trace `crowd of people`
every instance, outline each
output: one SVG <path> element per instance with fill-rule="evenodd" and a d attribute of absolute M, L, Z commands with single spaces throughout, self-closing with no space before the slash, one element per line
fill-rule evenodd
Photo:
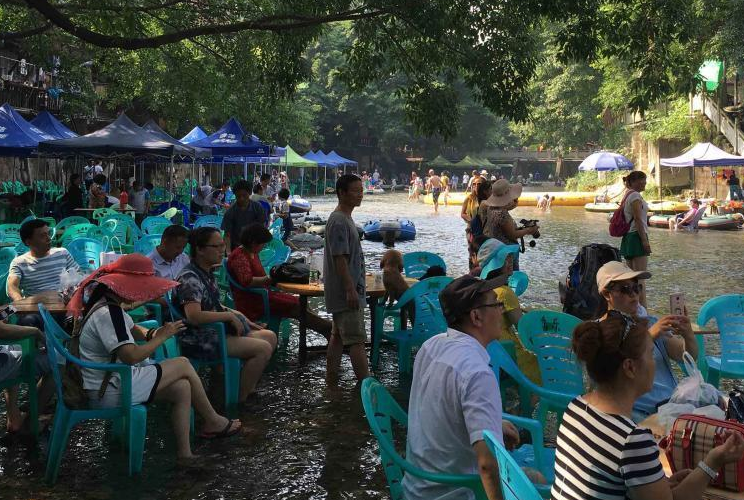
<path fill-rule="evenodd" d="M 240 359 L 238 403 L 246 407 L 256 403 L 256 389 L 277 346 L 277 333 L 257 321 L 265 315 L 300 318 L 298 297 L 270 289 L 273 282 L 262 266 L 258 254 L 273 238 L 267 227 L 271 213 L 285 221 L 284 230 L 291 231 L 286 189 L 278 178 L 265 173 L 254 186 L 244 180 L 220 186 L 219 193 L 200 191 L 194 200 L 195 210 L 203 214 L 216 206 L 226 206 L 221 228 L 170 226 L 163 232 L 160 244 L 148 255 L 130 254 L 97 269 L 80 283 L 66 307 L 73 337 L 78 336 L 80 359 L 100 363 L 115 362 L 132 366 L 132 404 L 169 401 L 178 462 L 198 466 L 203 462 L 192 453 L 189 433 L 191 408 L 201 417 L 200 438 L 225 438 L 241 431 L 241 422 L 219 415 L 189 359 L 207 361 L 219 359 L 223 346 L 229 357 Z M 648 207 L 642 196 L 646 175 L 636 171 L 623 178 L 627 189 L 622 208 L 630 227 L 619 248 L 626 262 L 611 261 L 600 267 L 595 276 L 600 305 L 592 320 L 583 322 L 573 331 L 572 349 L 592 380 L 591 390 L 571 400 L 559 424 L 551 499 L 616 499 L 698 498 L 723 465 L 740 460 L 744 453 L 744 437 L 730 432 L 692 469 L 666 477 L 659 462 L 659 449 L 650 431 L 639 425 L 670 397 L 678 382 L 670 361 L 681 361 L 684 353 L 700 356 L 687 312 L 655 318 L 647 312 L 644 281 L 653 278 L 647 267 L 651 251 L 646 223 Z M 452 280 L 438 296 L 448 330 L 425 341 L 416 356 L 410 390 L 406 459 L 421 470 L 450 474 L 479 474 L 489 500 L 501 498 L 497 462 L 484 443 L 483 431 L 490 431 L 509 449 L 520 445 L 520 433 L 502 417 L 501 391 L 486 348 L 492 341 L 509 340 L 516 346 L 516 365 L 534 384 L 542 384 L 537 359 L 521 342 L 515 331 L 524 311 L 508 280 L 519 268 L 520 240 L 539 233 L 537 224 L 519 228 L 511 213 L 522 191 L 522 185 L 476 172 L 466 180 L 468 192 L 460 216 L 465 221 L 470 273 Z M 331 319 L 310 311 L 306 323 L 327 339 L 326 383 L 338 387 L 342 355 L 347 350 L 358 382 L 370 376 L 365 345 L 367 338 L 363 308 L 366 295 L 365 257 L 352 213 L 363 202 L 364 180 L 353 174 L 343 174 L 336 181 L 337 204 L 326 224 L 323 268 L 325 308 Z M 80 269 L 66 248 L 53 248 L 48 222 L 36 218 L 21 225 L 20 236 L 29 251 L 14 258 L 9 268 L 7 290 L 12 300 L 59 289 L 61 274 Z M 121 389 L 118 375 L 82 368 L 83 385 L 90 407 L 105 408 L 120 405 Z M 401 481 L 407 499 L 471 499 L 473 494 L 462 487 L 440 484 L 407 473 Z M 407 290 L 401 253 L 390 249 L 380 261 L 388 301 L 393 303 Z M 0 339 L 44 338 L 44 324 L 39 315 L 26 314 L 15 325 L 0 321 Z M 136 325 L 128 311 L 135 304 L 160 302 L 167 322 L 148 330 Z M 17 386 L 5 391 L 8 433 L 21 432 L 28 423 L 19 406 Z M 425 182 L 413 171 L 410 185 L 425 187 L 436 199 L 458 181 L 430 170 Z M 50 408 L 54 389 L 46 356 L 37 356 L 40 408 Z M 16 377 L 21 365 L 19 352 L 0 346 L 0 381 Z M 127 198 L 138 216 L 147 214 L 147 189 L 135 181 Z M 157 348 L 176 335 L 182 356 L 155 362 L 151 359 Z M 226 305 L 214 271 L 224 264 L 232 279 L 232 304 Z M 95 168 L 83 178 L 95 203 L 105 180 Z M 256 288 L 266 289 L 270 311 L 265 311 Z M 546 482 L 540 473 L 530 469 L 529 476 L 537 483 Z M 79 190 L 80 177 L 70 179 Z M 219 345 L 224 331 L 226 346 Z"/>

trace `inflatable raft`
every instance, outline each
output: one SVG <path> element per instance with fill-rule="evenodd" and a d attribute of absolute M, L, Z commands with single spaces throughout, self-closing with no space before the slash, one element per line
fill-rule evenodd
<path fill-rule="evenodd" d="M 409 241 L 415 239 L 416 235 L 416 228 L 412 221 L 405 219 L 400 220 L 396 219 L 394 220 L 374 220 L 366 223 L 363 227 L 365 238 L 372 241 L 382 241 L 386 232 L 390 232 L 394 233 L 394 241 Z"/>
<path fill-rule="evenodd" d="M 327 221 L 319 218 L 320 217 L 312 217 L 314 218 L 309 218 L 302 224 L 306 229 L 307 233 L 314 235 L 320 236 L 324 237 L 326 228 Z M 356 225 L 358 233 L 360 237 L 364 234 L 363 227 Z"/>
<path fill-rule="evenodd" d="M 703 217 L 698 224 L 698 229 L 715 230 L 736 230 L 740 228 L 743 220 L 731 215 L 725 215 L 721 216 L 715 216 Z M 669 219 L 676 216 L 672 215 L 654 215 L 649 218 L 649 226 L 668 229 L 669 225 Z"/>
<path fill-rule="evenodd" d="M 311 250 L 319 249 L 324 247 L 324 238 L 315 234 L 307 233 L 301 233 L 299 234 L 295 234 L 289 237 L 288 241 L 293 244 L 296 248 L 306 250 Z"/>
<path fill-rule="evenodd" d="M 381 187 L 378 186 L 373 188 L 371 187 L 365 189 L 364 194 L 384 194 L 385 190 Z"/>
<path fill-rule="evenodd" d="M 307 200 L 300 197 L 301 196 L 293 195 L 288 200 L 288 204 L 290 208 L 290 213 L 296 213 L 309 212 L 312 207 L 311 203 Z"/>
<path fill-rule="evenodd" d="M 595 193 L 585 192 L 548 192 L 548 196 L 554 196 L 555 198 L 550 206 L 583 206 L 594 201 Z M 523 192 L 519 199 L 519 206 L 534 207 L 539 197 L 544 195 L 546 192 L 538 191 Z M 447 198 L 447 205 L 461 205 L 468 194 L 464 192 L 458 192 L 456 193 L 450 193 Z M 432 205 L 433 201 L 431 195 L 427 194 L 423 199 L 426 204 Z M 444 196 L 440 194 L 439 203 L 440 206 L 444 205 Z"/>
<path fill-rule="evenodd" d="M 584 207 L 585 211 L 596 213 L 613 213 L 619 207 L 619 203 L 587 203 Z"/>
<path fill-rule="evenodd" d="M 690 210 L 690 205 L 684 202 L 652 200 L 654 201 L 648 201 L 649 212 L 650 211 L 656 214 L 671 214 L 684 213 Z"/>

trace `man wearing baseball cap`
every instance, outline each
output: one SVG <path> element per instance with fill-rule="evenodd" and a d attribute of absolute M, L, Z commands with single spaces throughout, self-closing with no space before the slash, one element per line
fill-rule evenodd
<path fill-rule="evenodd" d="M 502 304 L 498 302 L 493 290 L 506 283 L 506 275 L 485 281 L 467 274 L 451 282 L 439 295 L 442 310 L 448 325 L 447 331 L 431 338 L 422 345 L 416 357 L 410 395 L 407 446 L 407 459 L 420 469 L 436 473 L 459 474 L 480 474 L 488 499 L 501 498 L 497 462 L 489 452 L 483 439 L 483 430 L 489 430 L 499 437 L 511 448 L 519 444 L 519 434 L 512 424 L 502 420 L 502 406 L 498 383 L 490 366 L 486 345 L 499 338 L 501 328 Z M 466 488 L 432 483 L 406 474 L 403 480 L 404 495 L 407 500 L 430 500 L 446 498 L 474 498 L 472 491 Z"/>

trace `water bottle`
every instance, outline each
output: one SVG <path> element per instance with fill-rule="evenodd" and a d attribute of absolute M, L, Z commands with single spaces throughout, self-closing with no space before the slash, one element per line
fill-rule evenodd
<path fill-rule="evenodd" d="M 309 280 L 309 284 L 314 285 L 318 285 L 320 280 L 320 271 L 317 265 L 317 260 L 314 254 L 313 250 L 310 250 L 309 255 L 308 262 L 310 270 Z"/>

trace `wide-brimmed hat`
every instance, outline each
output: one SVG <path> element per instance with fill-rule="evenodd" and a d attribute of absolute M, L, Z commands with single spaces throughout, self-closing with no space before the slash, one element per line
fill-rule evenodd
<path fill-rule="evenodd" d="M 68 305 L 68 312 L 74 317 L 79 316 L 83 309 L 83 295 L 86 287 L 94 282 L 106 285 L 111 291 L 128 302 L 145 302 L 161 297 L 169 290 L 177 286 L 178 282 L 155 276 L 152 260 L 141 254 L 135 253 L 133 254 L 125 255 L 112 263 L 101 267 L 82 281 Z"/>
<path fill-rule="evenodd" d="M 477 256 L 479 266 L 483 268 L 492 261 L 493 261 L 496 268 L 504 267 L 503 266 L 508 254 L 519 254 L 519 245 L 515 244 L 509 245 L 495 238 L 491 238 L 483 242 L 478 251 Z"/>
<path fill-rule="evenodd" d="M 522 185 L 518 183 L 516 184 L 511 184 L 505 179 L 499 179 L 492 184 L 492 193 L 490 197 L 483 202 L 485 205 L 495 207 L 502 207 L 510 204 L 513 200 L 518 199 L 522 192 Z"/>
<path fill-rule="evenodd" d="M 615 261 L 608 262 L 598 269 L 596 278 L 598 289 L 601 292 L 607 288 L 612 282 L 634 279 L 647 279 L 651 278 L 651 273 L 647 271 L 634 271 L 622 262 Z"/>

